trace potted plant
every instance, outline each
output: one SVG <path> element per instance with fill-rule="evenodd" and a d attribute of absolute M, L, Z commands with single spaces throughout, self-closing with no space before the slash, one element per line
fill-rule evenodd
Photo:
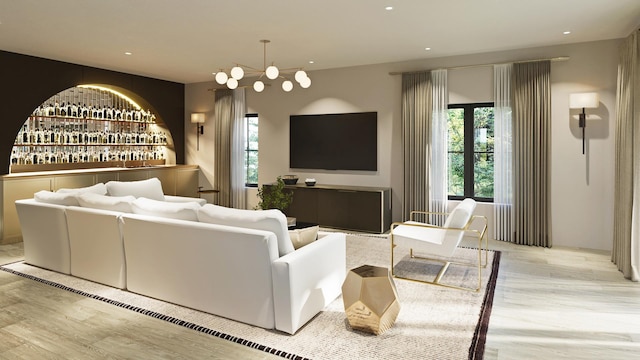
<path fill-rule="evenodd" d="M 264 184 L 258 191 L 259 202 L 255 209 L 277 209 L 283 212 L 289 207 L 293 200 L 293 192 L 285 190 L 285 183 L 279 175 L 276 182 L 277 183 L 265 186 Z"/>

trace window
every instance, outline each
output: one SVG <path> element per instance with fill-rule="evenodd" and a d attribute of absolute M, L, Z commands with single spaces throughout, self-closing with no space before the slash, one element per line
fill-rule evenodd
<path fill-rule="evenodd" d="M 469 197 L 481 201 L 493 201 L 494 147 L 494 103 L 475 103 L 473 104 L 450 104 L 448 114 L 448 194 L 449 199 L 455 200 Z"/>
<path fill-rule="evenodd" d="M 245 150 L 245 185 L 248 187 L 258 187 L 258 114 L 247 114 L 245 117 L 246 143 Z"/>

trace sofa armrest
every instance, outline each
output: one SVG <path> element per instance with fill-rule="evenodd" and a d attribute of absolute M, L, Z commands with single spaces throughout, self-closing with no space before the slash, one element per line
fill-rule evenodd
<path fill-rule="evenodd" d="M 291 334 L 295 332 L 341 294 L 341 287 L 346 275 L 346 236 L 342 233 L 321 234 L 318 240 L 276 260 L 272 264 L 276 329 Z"/>
<path fill-rule="evenodd" d="M 168 195 L 164 195 L 164 200 L 168 202 L 178 202 L 176 203 L 183 202 L 196 202 L 201 206 L 207 203 L 206 199 L 190 197 L 178 196 Z"/>

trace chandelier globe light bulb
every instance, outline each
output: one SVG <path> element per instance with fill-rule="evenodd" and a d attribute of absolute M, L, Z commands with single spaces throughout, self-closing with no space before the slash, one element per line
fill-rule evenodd
<path fill-rule="evenodd" d="M 258 92 L 262 92 L 264 90 L 265 86 L 263 82 L 259 80 L 258 80 L 254 82 L 253 87 L 254 91 Z"/>
<path fill-rule="evenodd" d="M 282 84 L 282 89 L 286 92 L 290 92 L 293 88 L 293 83 L 289 80 L 285 80 Z"/>
<path fill-rule="evenodd" d="M 226 83 L 228 79 L 228 77 L 226 73 L 222 71 L 216 72 L 215 79 L 218 84 L 222 85 Z"/>
<path fill-rule="evenodd" d="M 270 66 L 265 69 L 265 73 L 267 77 L 268 78 L 272 80 L 276 79 L 279 75 L 279 71 L 277 67 L 273 65 Z"/>
<path fill-rule="evenodd" d="M 239 66 L 236 66 L 232 68 L 230 73 L 232 78 L 239 80 L 243 78 L 244 76 L 244 72 L 243 68 Z"/>
<path fill-rule="evenodd" d="M 233 78 L 229 78 L 227 81 L 227 87 L 232 90 L 237 88 L 238 86 L 238 82 L 237 80 Z"/>
<path fill-rule="evenodd" d="M 306 72 L 303 70 L 298 70 L 297 72 L 296 70 L 295 77 L 294 75 L 296 81 L 299 83 L 301 83 L 307 76 Z"/>
<path fill-rule="evenodd" d="M 308 77 L 307 77 L 300 82 L 300 86 L 305 89 L 310 87 L 311 83 L 311 79 Z"/>

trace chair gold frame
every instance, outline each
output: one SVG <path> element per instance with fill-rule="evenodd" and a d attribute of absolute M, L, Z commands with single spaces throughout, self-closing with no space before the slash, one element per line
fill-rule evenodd
<path fill-rule="evenodd" d="M 446 228 L 430 224 L 422 223 L 415 223 L 395 222 L 391 224 L 390 234 L 391 256 L 391 262 L 390 271 L 392 277 L 416 282 L 429 284 L 462 290 L 479 292 L 482 285 L 482 268 L 486 268 L 488 264 L 488 241 L 487 234 L 488 221 L 485 216 L 477 215 L 472 215 L 463 228 L 459 229 L 453 228 Z M 444 231 L 457 231 L 474 234 L 478 240 L 478 259 L 477 264 L 466 262 L 459 262 L 419 256 L 414 255 L 413 248 L 410 248 L 410 258 L 415 259 L 444 263 L 433 281 L 422 280 L 418 279 L 400 276 L 395 273 L 394 254 L 394 249 L 396 246 L 394 239 L 394 229 L 399 225 L 422 227 L 440 229 Z M 477 265 L 478 271 L 478 282 L 476 288 L 470 288 L 447 284 L 440 281 L 451 264 L 474 267 Z M 429 216 L 446 216 L 450 213 L 437 212 L 413 211 L 410 214 L 410 221 L 414 221 L 415 215 L 423 215 L 425 218 Z M 480 230 L 469 228 L 477 220 L 482 222 Z M 485 243 L 485 249 L 482 248 L 483 239 Z M 484 263 L 482 260 L 482 254 L 484 251 Z"/>

